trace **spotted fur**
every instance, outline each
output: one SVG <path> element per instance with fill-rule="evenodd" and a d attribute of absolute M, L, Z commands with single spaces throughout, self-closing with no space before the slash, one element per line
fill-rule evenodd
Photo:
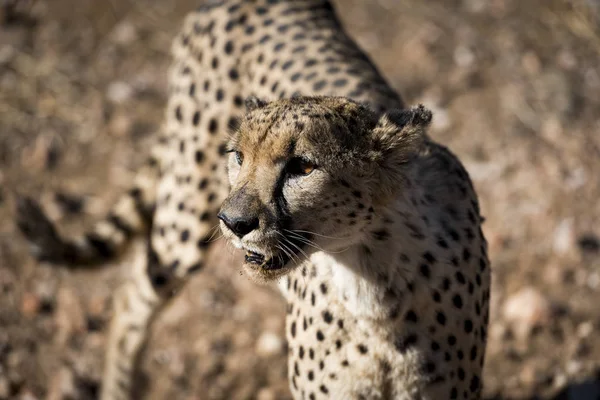
<path fill-rule="evenodd" d="M 135 266 L 133 276 L 115 295 L 115 315 L 112 325 L 102 389 L 102 400 L 128 398 L 131 387 L 131 377 L 151 322 L 193 272 L 203 269 L 211 232 L 219 214 L 224 234 L 235 244 L 251 252 L 244 266 L 251 277 L 263 281 L 277 280 L 288 303 L 286 330 L 289 346 L 289 374 L 291 391 L 296 399 L 340 398 L 357 399 L 479 399 L 485 350 L 490 275 L 476 194 L 461 163 L 446 149 L 430 140 L 425 131 L 432 114 L 421 107 L 405 110 L 403 102 L 342 28 L 327 0 L 208 1 L 187 17 L 173 45 L 174 61 L 169 72 L 170 92 L 163 129 L 148 165 L 141 170 L 132 189 L 91 233 L 79 241 L 61 237 L 34 201 L 26 198 L 19 203 L 18 223 L 39 259 L 76 266 L 98 263 L 119 255 L 135 234 L 148 237 L 146 262 Z M 278 231 L 287 242 L 272 239 Z M 298 172 L 290 181 L 289 168 Z M 234 133 L 226 145 L 228 130 Z"/>

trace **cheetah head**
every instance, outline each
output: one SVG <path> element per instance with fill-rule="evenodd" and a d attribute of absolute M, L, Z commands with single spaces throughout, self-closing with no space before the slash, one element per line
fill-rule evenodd
<path fill-rule="evenodd" d="M 218 215 L 222 232 L 233 245 L 246 251 L 244 270 L 256 281 L 269 281 L 284 275 L 316 251 L 336 252 L 358 243 L 364 238 L 364 228 L 372 222 L 376 208 L 384 207 L 407 188 L 407 167 L 418 154 L 425 137 L 424 131 L 431 118 L 431 112 L 421 107 L 378 115 L 366 107 L 345 98 L 335 97 L 298 97 L 267 103 L 251 97 L 247 102 L 248 111 L 238 128 L 232 133 L 229 145 L 228 171 L 231 190 Z"/>

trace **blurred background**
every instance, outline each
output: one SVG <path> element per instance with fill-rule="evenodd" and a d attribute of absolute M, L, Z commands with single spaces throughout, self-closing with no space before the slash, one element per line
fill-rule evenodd
<path fill-rule="evenodd" d="M 464 161 L 480 196 L 493 269 L 492 313 L 484 383 L 486 399 L 551 399 L 588 400 L 600 398 L 600 71 L 600 2 L 593 0 L 334 0 L 344 25 L 409 103 L 422 102 L 435 111 L 431 136 L 450 147 Z M 65 271 L 34 263 L 13 223 L 14 193 L 28 193 L 39 198 L 51 217 L 69 232 L 80 231 L 108 209 L 116 197 L 128 185 L 163 117 L 170 43 L 185 13 L 200 4 L 190 0 L 0 0 L 0 153 L 0 399 L 93 399 L 97 395 L 110 313 L 110 296 L 131 261 L 91 271 Z M 137 382 L 147 399 L 288 399 L 285 340 L 283 333 L 284 305 L 276 291 L 252 284 L 238 272 L 239 259 L 217 250 L 210 267 L 197 276 L 155 325 Z"/>

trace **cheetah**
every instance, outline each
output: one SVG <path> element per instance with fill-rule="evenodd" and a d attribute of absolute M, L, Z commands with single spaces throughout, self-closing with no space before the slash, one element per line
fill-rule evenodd
<path fill-rule="evenodd" d="M 244 272 L 256 282 L 277 284 L 287 302 L 286 335 L 289 346 L 288 371 L 291 392 L 295 399 L 480 399 L 489 310 L 490 270 L 477 196 L 465 170 L 456 156 L 426 135 L 433 114 L 422 106 L 407 108 L 372 63 L 345 32 L 328 0 L 211 0 L 189 14 L 172 46 L 173 62 L 169 72 L 169 97 L 164 125 L 147 162 L 140 169 L 129 192 L 121 196 L 109 214 L 80 239 L 63 238 L 35 201 L 24 197 L 18 202 L 17 221 L 38 260 L 77 267 L 100 264 L 121 255 L 135 236 L 146 236 L 147 254 L 116 293 L 101 396 L 102 400 L 130 398 L 134 369 L 152 321 L 195 272 L 204 267 L 214 225 L 219 227 L 228 242 L 245 251 Z"/>

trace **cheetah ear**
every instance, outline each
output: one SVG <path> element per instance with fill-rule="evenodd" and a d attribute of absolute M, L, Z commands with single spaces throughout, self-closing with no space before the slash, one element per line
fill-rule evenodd
<path fill-rule="evenodd" d="M 430 124 L 432 117 L 432 112 L 421 105 L 403 110 L 393 110 L 382 115 L 379 120 L 372 133 L 374 151 L 382 157 L 382 162 L 387 159 L 395 164 L 400 164 L 409 161 L 412 156 L 416 154 L 424 141 L 426 128 Z"/>
<path fill-rule="evenodd" d="M 426 129 L 432 118 L 432 112 L 421 105 L 408 109 L 391 111 L 382 115 L 372 132 L 373 158 L 376 162 L 379 170 L 375 177 L 384 193 L 392 196 L 405 180 L 405 165 L 418 154 L 426 138 Z"/>
<path fill-rule="evenodd" d="M 250 96 L 245 99 L 246 112 L 249 112 L 263 107 L 267 105 L 266 101 L 262 100 L 255 96 Z"/>

